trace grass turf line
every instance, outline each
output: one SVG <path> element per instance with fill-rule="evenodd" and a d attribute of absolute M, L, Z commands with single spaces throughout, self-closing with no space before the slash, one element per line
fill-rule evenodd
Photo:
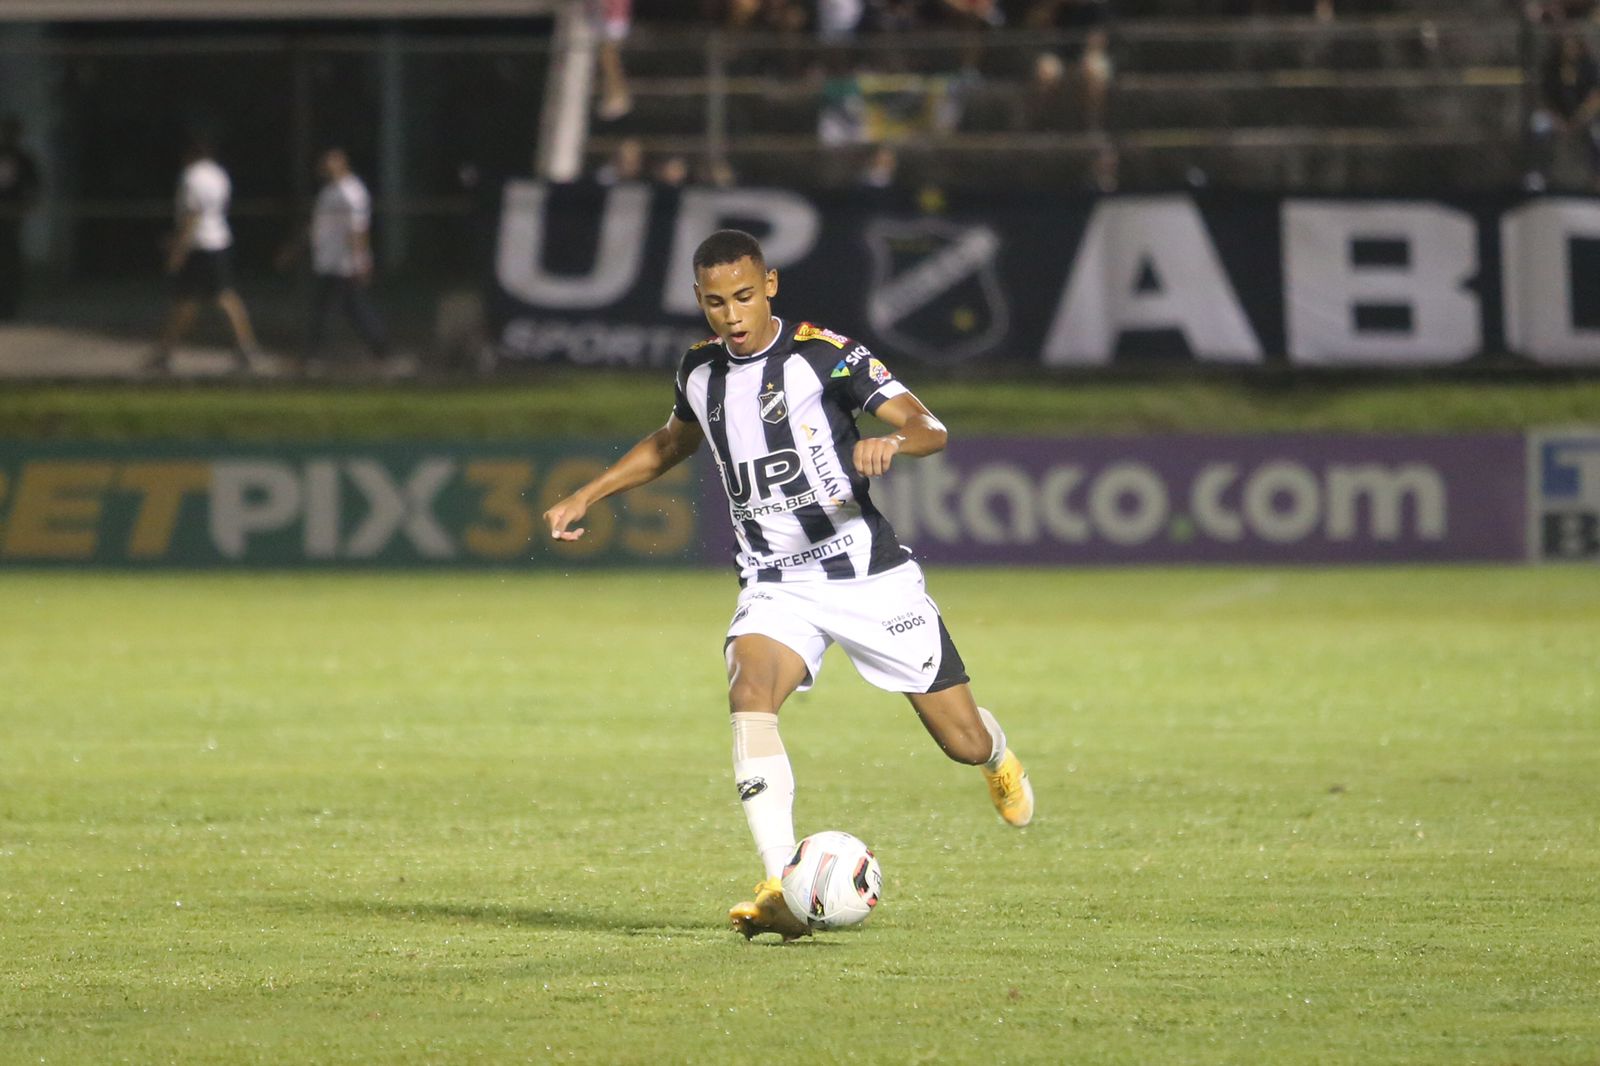
<path fill-rule="evenodd" d="M 1600 1055 L 1600 903 L 1594 894 L 1600 575 L 1591 570 L 1442 568 L 1324 571 L 1234 569 L 1074 572 L 935 570 L 929 579 L 977 681 L 1031 768 L 1041 813 L 1025 832 L 998 824 L 975 772 L 944 761 L 901 699 L 872 690 L 832 651 L 817 689 L 785 709 L 785 735 L 799 777 L 798 828 L 849 828 L 875 845 L 886 869 L 885 903 L 866 928 L 789 946 L 744 943 L 721 923 L 759 874 L 732 789 L 718 646 L 735 591 L 725 575 L 0 575 L 6 731 L 0 761 L 0 1061 L 668 1061 L 1061 1062 L 1594 1062 Z"/>
<path fill-rule="evenodd" d="M 601 435 L 635 439 L 664 422 L 671 403 L 671 371 L 630 374 L 550 369 L 532 383 L 444 387 L 197 387 L 18 386 L 0 390 L 0 439 L 36 438 L 114 440 L 165 439 L 264 440 L 291 439 L 517 439 Z M 1600 423 L 1600 380 L 1446 381 L 1245 383 L 1221 381 L 1161 380 L 1136 383 L 1042 379 L 1034 381 L 918 381 L 913 373 L 909 383 L 958 437 L 980 434 L 1321 431 L 1388 432 L 1511 430 L 1550 424 Z"/>

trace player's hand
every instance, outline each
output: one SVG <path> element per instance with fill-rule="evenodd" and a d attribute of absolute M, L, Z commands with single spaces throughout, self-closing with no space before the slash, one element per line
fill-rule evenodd
<path fill-rule="evenodd" d="M 899 451 L 901 443 L 899 436 L 865 438 L 856 444 L 853 454 L 853 463 L 858 472 L 867 477 L 881 476 L 889 470 L 894 456 Z"/>
<path fill-rule="evenodd" d="M 582 537 L 586 529 L 580 527 L 572 531 L 567 528 L 571 523 L 581 520 L 587 511 L 587 505 L 575 496 L 569 496 L 556 504 L 544 513 L 543 518 L 550 526 L 552 538 L 557 540 L 574 541 Z"/>

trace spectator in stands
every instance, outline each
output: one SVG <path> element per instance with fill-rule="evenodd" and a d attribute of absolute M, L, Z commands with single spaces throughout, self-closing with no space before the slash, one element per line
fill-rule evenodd
<path fill-rule="evenodd" d="M 774 30 L 790 32 L 806 29 L 810 21 L 808 9 L 796 0 L 725 0 L 713 8 L 720 8 L 720 19 L 730 30 Z"/>
<path fill-rule="evenodd" d="M 1590 165 L 1591 179 L 1600 190 L 1600 72 L 1584 38 L 1578 32 L 1565 32 L 1557 39 L 1542 66 L 1540 83 L 1541 101 L 1530 120 L 1534 155 L 1533 166 L 1525 179 L 1525 186 L 1533 192 L 1546 188 L 1552 166 L 1558 137 L 1574 136 L 1583 143 Z"/>
<path fill-rule="evenodd" d="M 598 51 L 601 78 L 600 97 L 596 112 L 601 120 L 612 121 L 624 117 L 632 110 L 632 100 L 621 56 L 621 46 L 631 31 L 632 0 L 588 0 L 590 13 L 600 40 Z"/>
<path fill-rule="evenodd" d="M 23 124 L 16 116 L 6 116 L 0 123 L 0 321 L 14 320 L 18 315 L 22 289 L 25 279 L 24 253 L 22 243 L 23 221 L 37 200 L 39 185 L 38 168 L 31 154 L 22 147 Z"/>
<path fill-rule="evenodd" d="M 1108 19 L 1108 0 L 1034 0 L 1025 9 L 1020 21 L 1026 26 L 1037 29 L 1086 30 L 1104 25 Z"/>
<path fill-rule="evenodd" d="M 1092 158 L 1086 182 L 1087 191 L 1097 194 L 1113 194 L 1120 190 L 1120 153 L 1113 142 L 1105 141 L 1099 147 Z"/>
<path fill-rule="evenodd" d="M 1080 70 L 1084 93 L 1085 126 L 1093 131 L 1104 128 L 1107 97 L 1115 70 L 1109 52 L 1109 37 L 1105 29 L 1095 29 L 1088 34 L 1083 54 L 1080 60 Z"/>
<path fill-rule="evenodd" d="M 176 198 L 175 229 L 168 246 L 166 270 L 175 280 L 174 299 L 147 369 L 163 373 L 170 372 L 173 352 L 196 323 L 202 300 L 212 300 L 225 314 L 234 336 L 236 359 L 241 370 L 254 369 L 259 357 L 254 333 L 246 307 L 234 287 L 231 266 L 232 233 L 226 217 L 231 199 L 231 178 L 213 157 L 213 149 L 204 138 L 196 138 L 186 150 Z"/>
<path fill-rule="evenodd" d="M 1004 12 L 997 0 L 925 0 L 921 7 L 920 14 L 922 21 L 931 27 L 981 29 L 1003 25 L 1005 20 Z"/>
<path fill-rule="evenodd" d="M 718 188 L 734 188 L 738 183 L 738 177 L 729 160 L 725 156 L 713 154 L 706 158 L 701 169 L 700 181 L 703 184 Z"/>
<path fill-rule="evenodd" d="M 1589 17 L 1595 12 L 1595 0 L 1528 0 L 1522 6 L 1528 21 L 1539 24 L 1562 25 L 1570 21 L 1579 21 Z"/>
<path fill-rule="evenodd" d="M 886 143 L 875 146 L 859 177 L 858 183 L 862 188 L 870 190 L 889 190 L 896 184 L 900 158 L 894 148 Z"/>
<path fill-rule="evenodd" d="M 1059 55 L 1052 52 L 1043 52 L 1036 57 L 1032 76 L 1017 115 L 1026 129 L 1037 131 L 1062 131 L 1073 128 L 1075 119 L 1071 93 L 1066 75 L 1066 65 Z"/>
<path fill-rule="evenodd" d="M 681 154 L 669 154 L 658 162 L 653 172 L 653 178 L 659 184 L 671 187 L 680 187 L 686 184 L 690 176 L 690 167 L 687 159 Z"/>
<path fill-rule="evenodd" d="M 595 179 L 598 184 L 609 186 L 626 182 L 636 182 L 644 179 L 645 171 L 643 143 L 636 137 L 626 137 L 619 142 L 611 158 L 596 171 Z"/>
<path fill-rule="evenodd" d="M 839 41 L 851 39 L 861 26 L 865 13 L 864 0 L 818 0 L 816 26 L 818 36 L 825 41 Z"/>

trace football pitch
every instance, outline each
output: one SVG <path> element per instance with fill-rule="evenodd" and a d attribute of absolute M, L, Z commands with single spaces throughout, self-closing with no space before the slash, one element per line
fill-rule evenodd
<path fill-rule="evenodd" d="M 0 586 L 0 1062 L 483 1062 L 1596 1063 L 1600 1043 L 1600 570 L 1443 568 L 1328 570 L 930 571 L 930 586 L 972 671 L 978 697 L 998 713 L 1030 770 L 1040 813 L 1022 832 L 997 821 L 976 771 L 945 761 L 902 699 L 868 688 L 835 649 L 816 688 L 784 709 L 784 733 L 798 779 L 797 829 L 846 828 L 874 845 L 885 871 L 885 901 L 866 927 L 791 944 L 741 941 L 724 918 L 760 875 L 733 787 L 719 650 L 736 588 L 727 573 L 239 575 L 9 573 Z"/>

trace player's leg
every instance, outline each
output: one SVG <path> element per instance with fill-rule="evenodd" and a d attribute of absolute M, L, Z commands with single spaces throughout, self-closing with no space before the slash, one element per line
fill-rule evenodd
<path fill-rule="evenodd" d="M 778 875 L 795 848 L 792 812 L 795 785 L 792 770 L 778 729 L 778 712 L 785 700 L 809 677 L 806 663 L 796 652 L 770 636 L 749 633 L 732 639 L 726 650 L 735 778 L 742 805 L 767 878 Z"/>
<path fill-rule="evenodd" d="M 788 908 L 781 891 L 781 870 L 796 848 L 793 823 L 794 777 L 778 728 L 778 712 L 791 693 L 810 684 L 819 669 L 827 638 L 806 623 L 787 598 L 767 591 L 747 589 L 741 598 L 725 649 L 729 680 L 729 702 L 733 734 L 734 774 L 742 806 L 765 873 L 752 897 L 729 910 L 731 925 L 748 939 L 763 932 L 777 932 L 786 940 L 809 934 L 809 930 Z"/>
<path fill-rule="evenodd" d="M 1017 756 L 1010 751 L 1003 728 L 991 712 L 977 705 L 969 684 L 962 683 L 936 692 L 906 694 L 928 732 L 950 758 L 958 762 L 980 767 L 988 783 L 991 799 L 1000 815 L 1009 824 L 1020 828 L 1031 821 L 1034 806 L 1032 790 L 1026 772 Z"/>
<path fill-rule="evenodd" d="M 875 576 L 850 582 L 831 583 L 832 609 L 828 634 L 841 645 L 863 678 L 877 687 L 907 695 L 929 733 L 952 760 L 981 768 L 988 782 L 991 798 L 1003 819 L 1013 826 L 1027 825 L 1033 814 L 1032 791 L 1020 762 L 1007 748 L 1005 733 L 993 715 L 975 703 L 964 662 L 933 600 L 928 596 L 920 566 L 910 562 Z"/>

